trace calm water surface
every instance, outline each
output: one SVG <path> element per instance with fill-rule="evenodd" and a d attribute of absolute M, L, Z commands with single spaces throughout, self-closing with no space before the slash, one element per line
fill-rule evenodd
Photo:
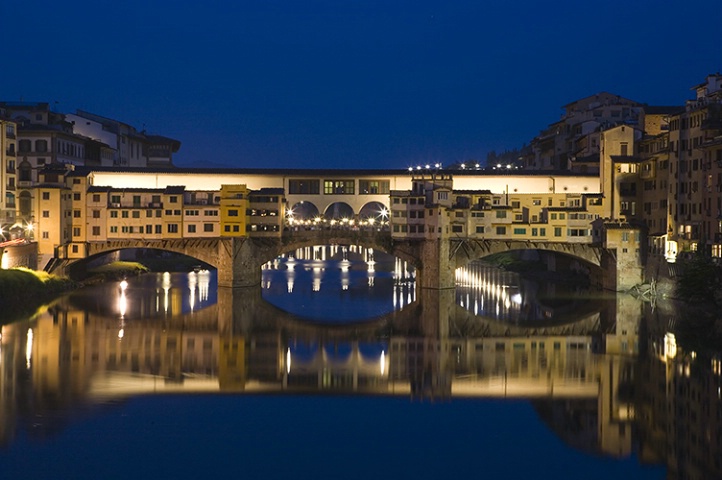
<path fill-rule="evenodd" d="M 79 291 L 54 303 L 31 319 L 3 326 L 0 356 L 0 478 L 204 478 L 215 475 L 258 478 L 525 478 L 721 478 L 720 354 L 679 326 L 682 316 L 657 304 L 654 309 L 628 296 L 608 297 L 528 280 L 480 264 L 458 273 L 456 291 L 416 291 L 409 267 L 371 252 L 328 248 L 300 251 L 265 267 L 261 288 L 238 291 L 217 288 L 215 273 L 154 274 Z"/>

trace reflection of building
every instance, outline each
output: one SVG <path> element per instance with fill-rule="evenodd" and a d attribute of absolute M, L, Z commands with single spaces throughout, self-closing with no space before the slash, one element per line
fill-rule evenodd
<path fill-rule="evenodd" d="M 642 364 L 641 379 L 638 396 L 640 436 L 644 458 L 654 461 L 664 461 L 668 465 L 668 479 L 695 479 L 722 478 L 722 395 L 722 359 L 719 354 L 702 356 L 692 352 L 686 352 L 677 346 L 674 333 L 667 333 L 665 337 L 657 336 L 651 341 L 649 355 Z"/>

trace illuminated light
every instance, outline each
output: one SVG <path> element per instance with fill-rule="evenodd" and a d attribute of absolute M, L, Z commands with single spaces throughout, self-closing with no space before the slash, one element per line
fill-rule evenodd
<path fill-rule="evenodd" d="M 122 291 L 124 291 L 126 290 L 128 286 L 128 282 L 125 280 L 124 280 L 120 282 L 120 287 Z"/>
<path fill-rule="evenodd" d="M 287 348 L 286 359 L 286 368 L 287 374 L 290 373 L 291 367 L 291 353 L 290 348 L 291 347 Z"/>
<path fill-rule="evenodd" d="M 522 303 L 522 298 L 521 294 L 517 293 L 516 293 L 511 296 L 511 301 L 518 305 L 521 305 Z"/>
<path fill-rule="evenodd" d="M 33 332 L 32 328 L 29 328 L 27 333 L 26 350 L 26 368 L 29 369 L 31 365 L 32 356 L 33 340 Z"/>
<path fill-rule="evenodd" d="M 478 168 L 476 169 L 480 168 L 480 164 L 478 163 L 476 163 L 475 168 Z"/>
<path fill-rule="evenodd" d="M 382 376 L 385 372 L 385 363 L 386 365 L 385 356 L 385 352 L 383 351 L 381 352 L 380 361 L 380 372 Z"/>
<path fill-rule="evenodd" d="M 123 339 L 124 335 L 124 328 L 121 328 L 118 333 L 118 337 L 119 339 Z"/>
<path fill-rule="evenodd" d="M 430 165 L 428 164 L 426 164 L 425 167 L 426 169 L 430 169 Z"/>
<path fill-rule="evenodd" d="M 441 164 L 439 163 L 435 163 L 435 168 L 440 168 Z"/>
<path fill-rule="evenodd" d="M 413 167 L 408 167 L 408 169 L 410 172 L 413 171 Z"/>
<path fill-rule="evenodd" d="M 501 164 L 497 164 L 496 167 L 498 168 L 502 168 L 502 165 Z"/>
<path fill-rule="evenodd" d="M 512 165 L 508 164 L 507 164 L 506 168 L 509 169 L 513 168 L 512 167 Z"/>
<path fill-rule="evenodd" d="M 423 168 L 421 166 L 417 166 L 417 170 L 421 170 Z"/>
<path fill-rule="evenodd" d="M 466 167 L 467 166 L 463 163 L 460 165 L 461 169 L 465 169 Z"/>
<path fill-rule="evenodd" d="M 673 358 L 676 356 L 677 352 L 676 338 L 674 334 L 668 331 L 665 336 L 664 355 L 668 358 Z"/>

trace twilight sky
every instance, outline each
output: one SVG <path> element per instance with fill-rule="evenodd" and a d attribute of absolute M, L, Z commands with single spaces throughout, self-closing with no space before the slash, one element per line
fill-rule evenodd
<path fill-rule="evenodd" d="M 632 0 L 623 1 L 445 0 L 266 0 L 252 1 L 78 0 L 72 2 L 29 0 L 1 2 L 3 68 L 0 77 L 0 100 L 57 102 L 58 111 L 68 113 L 81 109 L 116 119 L 183 142 L 175 163 L 183 166 L 397 168 L 422 163 L 485 160 L 487 152 L 521 146 L 558 118 L 564 104 L 604 90 L 651 105 L 681 104 L 693 95 L 689 89 L 710 74 L 722 70 L 722 1 Z"/>

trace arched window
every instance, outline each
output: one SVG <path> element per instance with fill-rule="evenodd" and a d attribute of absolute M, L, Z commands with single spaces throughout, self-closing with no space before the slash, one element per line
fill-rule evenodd
<path fill-rule="evenodd" d="M 18 168 L 18 180 L 21 182 L 28 182 L 32 181 L 32 167 L 28 161 L 23 161 Z"/>
<path fill-rule="evenodd" d="M 47 140 L 43 140 L 41 139 L 35 141 L 35 148 L 36 152 L 47 152 Z"/>
<path fill-rule="evenodd" d="M 32 216 L 32 199 L 30 194 L 28 191 L 24 191 L 19 194 L 19 212 L 21 217 L 27 220 Z"/>

